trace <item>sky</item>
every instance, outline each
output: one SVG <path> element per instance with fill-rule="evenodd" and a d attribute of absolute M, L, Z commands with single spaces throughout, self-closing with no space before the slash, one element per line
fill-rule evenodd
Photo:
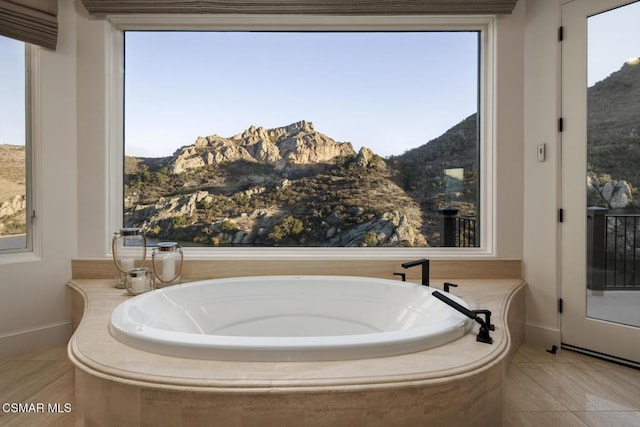
<path fill-rule="evenodd" d="M 627 60 L 640 57 L 640 1 L 628 5 L 589 17 L 587 22 L 588 42 L 588 71 L 587 78 L 589 87 L 604 79 L 614 72 L 620 69 Z"/>
<path fill-rule="evenodd" d="M 382 156 L 398 154 L 429 141 L 477 111 L 478 32 L 438 33 L 296 33 L 234 32 L 127 32 L 125 36 L 125 145 L 127 154 L 141 156 L 164 156 L 172 154 L 180 146 L 192 144 L 198 136 L 217 135 L 229 138 L 253 125 L 268 128 L 284 126 L 302 120 L 313 122 L 315 130 L 341 142 L 351 142 L 356 150 L 365 145 Z"/>
<path fill-rule="evenodd" d="M 302 120 L 313 121 L 316 130 L 342 142 L 350 141 L 356 149 L 364 145 L 383 156 L 399 154 L 439 136 L 477 110 L 477 34 L 472 32 L 442 33 L 292 33 L 208 32 L 126 32 L 125 150 L 128 155 L 155 157 L 170 155 L 179 147 L 193 143 L 197 137 L 215 134 L 226 137 L 240 133 L 252 125 L 269 128 L 283 126 Z M 628 6 L 589 18 L 588 81 L 591 86 L 617 70 L 630 58 L 640 56 L 640 1 Z M 24 68 L 20 66 L 24 57 L 24 44 L 0 36 L 0 144 L 24 144 Z"/>
<path fill-rule="evenodd" d="M 25 70 L 24 66 L 25 60 L 25 52 L 24 43 L 0 36 L 0 144 L 24 145 L 25 137 Z"/>

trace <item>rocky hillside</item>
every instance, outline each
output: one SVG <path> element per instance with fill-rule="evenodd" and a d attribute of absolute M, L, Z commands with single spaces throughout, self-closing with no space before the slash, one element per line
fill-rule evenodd
<path fill-rule="evenodd" d="M 477 115 L 473 114 L 462 121 L 439 137 L 421 146 L 408 151 L 401 155 L 389 158 L 387 162 L 393 171 L 394 179 L 421 208 L 423 225 L 422 232 L 434 246 L 440 246 L 440 216 L 438 210 L 444 207 L 458 208 L 458 214 L 473 217 L 477 216 L 477 164 L 478 152 L 477 129 Z M 446 170 L 462 172 L 460 177 L 453 173 L 448 176 Z"/>
<path fill-rule="evenodd" d="M 171 172 L 178 174 L 187 170 L 237 161 L 247 161 L 271 164 L 278 169 L 283 169 L 286 164 L 304 164 L 332 162 L 335 158 L 356 155 L 350 143 L 339 143 L 321 133 L 315 131 L 312 122 L 301 121 L 288 126 L 271 129 L 252 126 L 241 134 L 226 138 L 215 135 L 197 138 L 193 145 L 183 147 L 175 152 L 169 164 Z"/>
<path fill-rule="evenodd" d="M 633 65 L 626 63 L 617 71 L 588 89 L 587 95 L 588 109 L 588 162 L 589 204 L 635 212 L 640 211 L 640 202 L 637 189 L 640 188 L 640 118 L 640 64 Z"/>
<path fill-rule="evenodd" d="M 0 145 L 0 236 L 20 234 L 24 233 L 26 228 L 25 219 L 26 206 L 25 187 L 25 150 L 24 146 Z"/>
<path fill-rule="evenodd" d="M 227 138 L 215 135 L 197 139 L 193 145 L 180 148 L 171 157 L 160 159 L 126 159 L 125 225 L 140 227 L 151 237 L 212 245 L 319 246 L 424 246 L 428 243 L 422 233 L 422 217 L 420 206 L 398 186 L 384 160 L 365 147 L 356 153 L 350 143 L 337 142 L 314 129 L 311 123 L 302 121 L 284 127 L 269 129 L 252 127 L 240 134 Z"/>

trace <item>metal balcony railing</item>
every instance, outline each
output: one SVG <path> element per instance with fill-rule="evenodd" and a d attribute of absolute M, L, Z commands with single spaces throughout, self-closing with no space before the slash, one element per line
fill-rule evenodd
<path fill-rule="evenodd" d="M 640 290 L 640 228 L 640 214 L 624 214 L 610 213 L 608 209 L 597 207 L 588 207 L 587 212 L 587 288 L 593 291 L 616 290 Z"/>
<path fill-rule="evenodd" d="M 458 215 L 459 210 L 456 208 L 440 208 L 441 220 L 441 247 L 479 247 L 479 230 L 477 230 L 477 221 L 476 217 Z"/>

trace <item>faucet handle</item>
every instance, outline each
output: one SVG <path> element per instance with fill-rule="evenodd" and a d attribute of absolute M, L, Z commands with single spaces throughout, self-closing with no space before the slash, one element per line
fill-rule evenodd
<path fill-rule="evenodd" d="M 488 330 L 493 331 L 495 330 L 495 325 L 491 323 L 491 311 L 487 310 L 472 310 L 473 312 L 477 314 L 481 314 L 485 315 L 485 320 L 486 326 Z"/>
<path fill-rule="evenodd" d="M 396 275 L 401 277 L 401 281 L 405 282 L 406 280 L 406 273 L 404 273 L 394 272 L 393 275 Z"/>
<path fill-rule="evenodd" d="M 458 287 L 458 285 L 453 283 L 448 282 L 444 282 L 443 287 L 445 292 L 450 293 L 450 287 Z"/>

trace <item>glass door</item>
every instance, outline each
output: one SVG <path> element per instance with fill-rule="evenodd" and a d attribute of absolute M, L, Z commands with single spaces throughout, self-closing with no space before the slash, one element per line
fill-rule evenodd
<path fill-rule="evenodd" d="M 640 366 L 640 24 L 640 1 L 606 0 L 581 0 L 568 2 L 562 6 L 564 37 L 562 44 L 562 111 L 564 127 L 562 135 L 562 204 L 565 214 L 561 229 L 562 265 L 562 295 L 564 306 L 562 321 L 562 339 L 564 347 L 578 349 Z"/>

